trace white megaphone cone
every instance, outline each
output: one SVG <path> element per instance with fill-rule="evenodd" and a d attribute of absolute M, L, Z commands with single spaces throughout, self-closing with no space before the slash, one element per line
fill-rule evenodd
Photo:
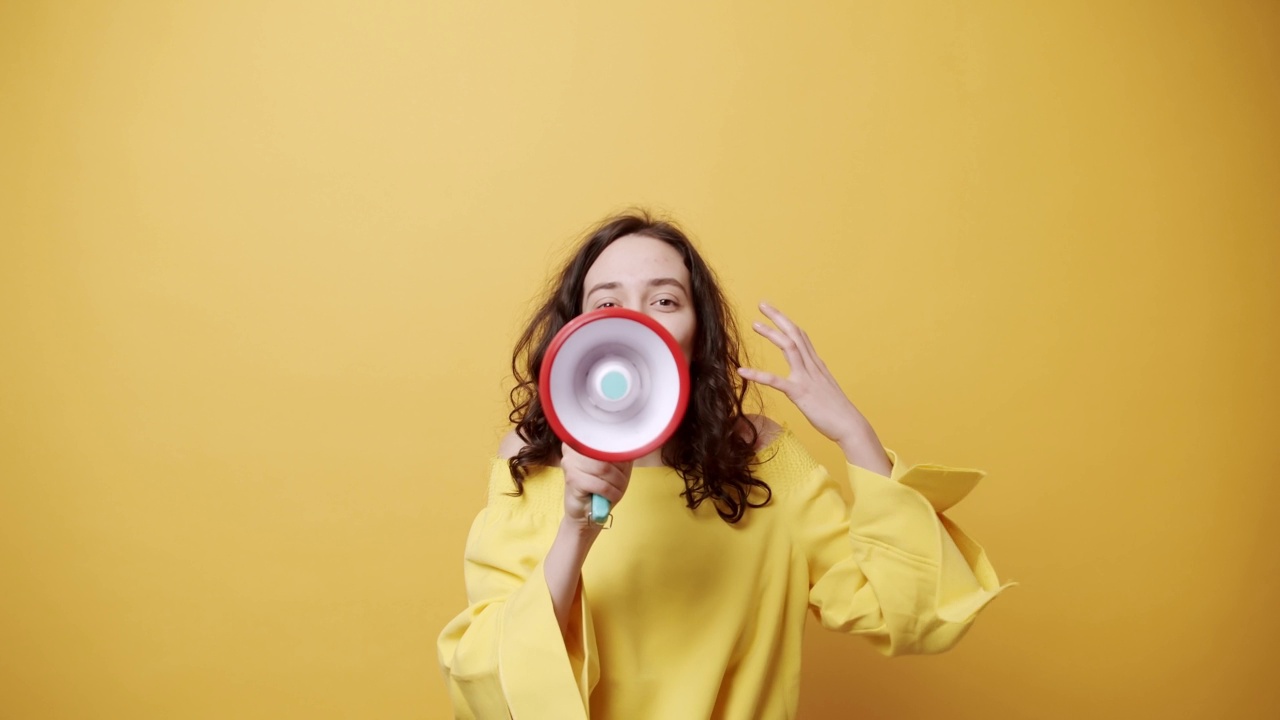
<path fill-rule="evenodd" d="M 686 411 L 690 389 L 687 360 L 675 339 L 658 322 L 643 314 L 621 308 L 608 308 L 583 314 L 566 324 L 553 338 L 543 358 L 539 381 L 539 397 L 550 427 L 560 439 L 581 454 L 611 463 L 637 459 L 661 447 L 677 429 Z M 594 523 L 604 524 L 611 510 L 607 499 L 593 494 L 591 515 Z"/>

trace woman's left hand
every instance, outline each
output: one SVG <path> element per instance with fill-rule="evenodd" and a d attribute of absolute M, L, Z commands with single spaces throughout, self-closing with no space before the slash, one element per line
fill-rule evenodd
<path fill-rule="evenodd" d="M 759 321 L 753 322 L 753 329 L 781 349 L 790 367 L 790 374 L 786 378 L 757 369 L 741 368 L 737 371 L 744 378 L 774 388 L 785 394 L 819 432 L 840 445 L 852 463 L 855 456 L 871 455 L 863 461 L 887 466 L 887 460 L 869 423 L 848 398 L 815 350 L 807 334 L 780 311 L 762 302 L 759 309 L 775 324 L 776 328 Z M 872 446 L 875 450 L 869 454 L 866 449 Z"/>

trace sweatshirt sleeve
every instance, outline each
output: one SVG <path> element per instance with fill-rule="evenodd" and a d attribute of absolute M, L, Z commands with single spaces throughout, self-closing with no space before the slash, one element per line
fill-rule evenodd
<path fill-rule="evenodd" d="M 904 468 L 893 451 L 887 450 L 894 467 L 889 477 L 849 464 L 848 469 L 853 498 L 852 507 L 845 503 L 838 486 L 822 466 L 815 467 L 800 498 L 799 539 L 809 563 L 810 604 L 826 628 L 865 636 L 884 655 L 940 653 L 952 647 L 967 631 L 980 609 L 1012 583 L 1001 586 L 984 550 L 943 513 L 970 492 L 984 475 L 984 471 L 925 464 Z"/>
<path fill-rule="evenodd" d="M 493 491 L 498 472 L 506 473 L 505 463 L 495 463 L 488 506 L 475 519 L 468 536 L 464 557 L 464 574 L 469 606 L 445 627 L 438 640 L 438 659 L 448 684 L 456 717 L 483 720 L 514 717 L 523 720 L 587 718 L 589 692 L 600 675 L 585 591 L 579 584 L 579 597 L 567 640 L 560 632 L 542 566 L 560 520 L 551 503 L 539 500 L 527 483 L 525 496 L 513 498 L 502 494 L 511 488 L 509 475 L 502 492 Z"/>

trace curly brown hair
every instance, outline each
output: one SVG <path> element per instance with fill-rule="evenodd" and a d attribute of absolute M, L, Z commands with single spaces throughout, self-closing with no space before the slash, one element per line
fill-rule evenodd
<path fill-rule="evenodd" d="M 592 229 L 559 274 L 551 278 L 545 299 L 526 326 L 515 347 L 511 366 L 516 383 L 510 394 L 512 408 L 509 417 L 525 446 L 507 462 L 519 496 L 531 469 L 553 464 L 561 455 L 560 442 L 548 424 L 538 396 L 537 380 L 548 345 L 561 328 L 580 313 L 586 273 L 605 248 L 623 236 L 641 235 L 665 242 L 680 252 L 691 278 L 691 293 L 696 320 L 696 331 L 689 365 L 691 389 L 687 411 L 677 431 L 662 449 L 662 462 L 675 469 L 686 485 L 682 496 L 691 510 L 710 499 L 721 517 L 731 524 L 742 519 L 747 508 L 764 507 L 773 496 L 770 487 L 753 475 L 759 431 L 743 410 L 749 386 L 737 373 L 743 354 L 735 320 L 713 273 L 688 238 L 672 221 L 655 218 L 645 211 L 636 210 L 609 217 Z"/>

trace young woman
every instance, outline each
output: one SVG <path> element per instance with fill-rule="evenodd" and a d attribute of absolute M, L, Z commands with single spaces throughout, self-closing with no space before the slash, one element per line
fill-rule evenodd
<path fill-rule="evenodd" d="M 735 323 L 712 273 L 685 235 L 675 225 L 638 213 L 610 217 L 591 232 L 558 277 L 514 349 L 513 430 L 502 440 L 492 466 L 487 505 L 473 523 L 464 554 L 469 606 L 444 629 L 437 646 L 458 718 L 792 718 L 797 711 L 803 626 L 811 608 L 828 628 L 866 637 L 884 654 L 943 652 L 960 639 L 982 607 L 1003 589 L 982 549 L 941 513 L 969 493 L 984 472 L 931 465 L 905 467 L 881 442 L 821 360 L 805 332 L 776 308 L 760 305 L 772 325 L 755 321 L 752 328 L 781 349 L 791 369 L 786 378 L 741 366 Z M 623 307 L 650 315 L 673 335 L 689 359 L 691 390 L 687 412 L 677 432 L 662 448 L 630 463 L 605 463 L 582 456 L 556 439 L 541 408 L 535 383 L 549 342 L 576 315 L 603 307 Z M 769 419 L 743 412 L 748 381 L 778 389 L 844 453 L 855 502 L 846 506 L 836 483 L 788 432 Z M 592 493 L 612 501 L 616 520 L 607 532 L 589 519 Z"/>

